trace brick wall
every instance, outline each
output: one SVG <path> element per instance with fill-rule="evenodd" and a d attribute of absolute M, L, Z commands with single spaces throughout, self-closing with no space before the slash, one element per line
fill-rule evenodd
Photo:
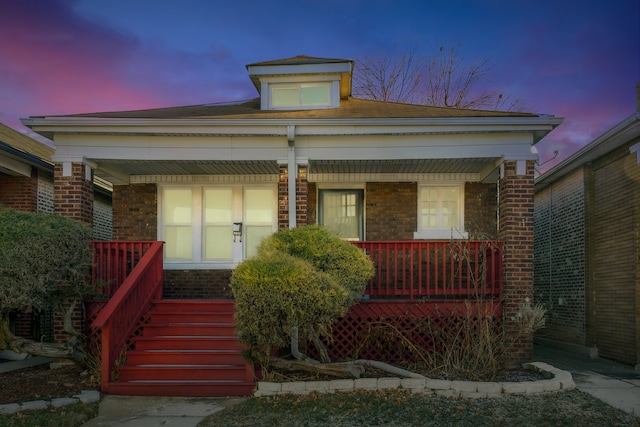
<path fill-rule="evenodd" d="M 465 194 L 464 198 L 465 208 L 465 230 L 469 232 L 470 238 L 487 239 L 497 239 L 497 206 L 498 202 L 497 195 L 497 186 L 493 183 L 465 183 Z"/>
<path fill-rule="evenodd" d="M 163 298 L 172 299 L 224 299 L 233 298 L 232 292 L 229 286 L 232 270 L 164 270 Z"/>
<path fill-rule="evenodd" d="M 527 298 L 533 303 L 533 248 L 534 174 L 534 161 L 526 161 L 526 175 L 517 175 L 516 161 L 508 161 L 503 164 L 503 176 L 499 182 L 499 237 L 503 243 L 503 291 L 504 329 L 507 336 L 513 338 L 517 330 L 516 322 L 518 310 Z M 526 336 L 515 341 L 512 355 L 515 361 L 521 361 L 530 360 L 533 355 L 533 336 Z"/>
<path fill-rule="evenodd" d="M 6 175 L 0 176 L 0 205 L 9 208 L 20 211 L 29 212 L 37 212 L 37 205 L 38 185 L 37 170 L 34 169 L 33 177 L 15 176 L 10 176 Z"/>
<path fill-rule="evenodd" d="M 157 240 L 157 190 L 155 184 L 133 184 L 131 185 L 120 185 L 114 186 L 112 199 L 113 207 L 113 240 Z"/>
<path fill-rule="evenodd" d="M 71 176 L 63 176 L 63 164 L 57 163 L 54 170 L 54 210 L 56 214 L 83 222 L 92 226 L 93 220 L 93 183 L 92 179 L 85 179 L 85 165 L 78 163 L 72 163 Z"/>
<path fill-rule="evenodd" d="M 408 240 L 413 239 L 413 234 L 417 229 L 417 183 L 413 182 L 396 183 L 392 182 L 377 182 L 373 183 L 367 183 L 365 191 L 366 215 L 366 240 Z"/>
<path fill-rule="evenodd" d="M 637 163 L 636 156 L 629 153 L 630 143 L 599 159 L 590 165 L 587 180 L 587 204 L 588 208 L 587 221 L 588 252 L 587 275 L 588 279 L 587 288 L 595 297 L 587 302 L 594 309 L 588 313 L 590 324 L 597 325 L 594 337 L 600 356 L 634 365 L 640 363 L 640 278 L 638 267 L 640 259 L 640 167 Z"/>
<path fill-rule="evenodd" d="M 534 292 L 536 301 L 544 304 L 549 310 L 547 314 L 547 327 L 537 332 L 536 336 L 586 346 L 585 307 L 586 292 L 585 287 L 585 207 L 584 172 L 580 169 L 539 192 L 535 196 L 534 229 L 535 233 L 534 252 L 535 261 L 534 278 Z"/>

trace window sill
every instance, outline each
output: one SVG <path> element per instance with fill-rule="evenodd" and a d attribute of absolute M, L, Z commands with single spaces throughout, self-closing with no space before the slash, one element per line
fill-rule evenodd
<path fill-rule="evenodd" d="M 430 230 L 423 230 L 414 232 L 413 237 L 415 240 L 426 239 L 468 239 L 468 232 L 462 231 L 462 232 L 456 229 L 432 229 Z"/>

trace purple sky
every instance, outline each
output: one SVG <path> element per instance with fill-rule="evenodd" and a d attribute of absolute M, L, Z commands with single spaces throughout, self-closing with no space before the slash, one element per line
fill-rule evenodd
<path fill-rule="evenodd" d="M 486 85 L 511 97 L 523 99 L 532 111 L 566 118 L 563 124 L 538 145 L 542 162 L 559 150 L 557 161 L 545 164 L 543 170 L 569 155 L 636 111 L 635 83 L 640 82 L 640 0 L 412 0 L 246 0 L 240 1 L 174 0 L 21 0 L 4 2 L 0 16 L 0 121 L 16 130 L 27 132 L 18 119 L 34 115 L 49 115 L 187 105 L 255 98 L 257 94 L 246 73 L 245 64 L 300 55 L 356 59 L 360 56 L 407 50 L 418 44 L 425 52 L 440 45 L 459 44 L 464 59 L 488 59 L 493 68 Z"/>

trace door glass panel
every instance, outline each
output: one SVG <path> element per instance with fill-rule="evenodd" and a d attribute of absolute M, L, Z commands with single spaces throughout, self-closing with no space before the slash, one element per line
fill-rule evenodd
<path fill-rule="evenodd" d="M 233 257 L 232 250 L 233 237 L 232 230 L 232 225 L 226 226 L 207 226 L 205 232 L 205 259 L 230 259 Z"/>
<path fill-rule="evenodd" d="M 204 191 L 204 244 L 204 259 L 229 259 L 233 258 L 233 240 L 232 229 L 233 207 L 233 188 L 206 188 Z"/>
<path fill-rule="evenodd" d="M 245 236 L 245 257 L 248 258 L 256 254 L 257 247 L 262 239 L 273 232 L 273 228 L 275 216 L 275 194 L 273 188 L 245 188 L 244 207 L 245 228 L 244 232 Z"/>
<path fill-rule="evenodd" d="M 320 224 L 335 232 L 341 237 L 345 239 L 362 240 L 362 190 L 324 190 L 319 194 L 321 195 Z"/>
<path fill-rule="evenodd" d="M 232 189 L 219 189 L 209 188 L 205 190 L 205 223 L 231 223 L 232 215 Z"/>
<path fill-rule="evenodd" d="M 247 226 L 245 231 L 246 247 L 246 258 L 254 257 L 257 253 L 257 248 L 262 239 L 272 234 L 273 233 L 273 229 L 271 225 L 266 226 Z"/>
<path fill-rule="evenodd" d="M 269 188 L 262 189 L 245 189 L 245 221 L 248 223 L 272 223 L 274 216 L 274 196 L 273 189 Z"/>

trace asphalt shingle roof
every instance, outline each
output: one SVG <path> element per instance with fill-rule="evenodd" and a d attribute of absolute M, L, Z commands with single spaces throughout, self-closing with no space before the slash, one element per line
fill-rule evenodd
<path fill-rule="evenodd" d="M 481 117 L 535 117 L 537 114 L 496 111 L 462 109 L 447 107 L 441 107 L 398 103 L 352 98 L 342 100 L 339 108 L 304 110 L 261 110 L 259 97 L 252 100 L 233 103 L 209 104 L 141 110 L 89 113 L 62 116 L 70 117 L 153 119 L 215 118 L 226 119 L 343 119 L 366 118 L 426 118 Z"/>

